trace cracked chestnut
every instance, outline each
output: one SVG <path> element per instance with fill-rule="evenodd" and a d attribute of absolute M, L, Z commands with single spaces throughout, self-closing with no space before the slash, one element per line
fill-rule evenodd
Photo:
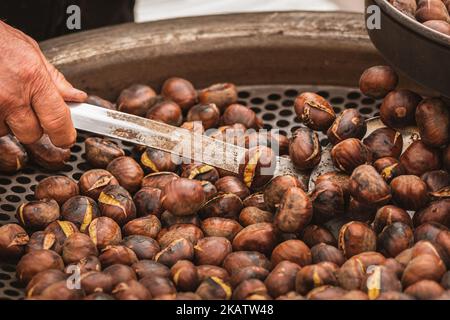
<path fill-rule="evenodd" d="M 165 265 L 170 267 L 174 265 L 177 261 L 182 260 L 193 260 L 194 254 L 194 247 L 192 243 L 188 240 L 184 238 L 180 238 L 173 241 L 158 253 L 155 256 L 155 261 L 159 262 Z"/>
<path fill-rule="evenodd" d="M 297 115 L 303 123 L 311 129 L 317 131 L 321 131 L 326 132 L 331 125 L 332 125 L 336 118 L 333 108 L 328 101 L 319 95 L 310 92 L 306 92 L 299 95 L 295 100 L 294 105 L 295 111 Z"/>
<path fill-rule="evenodd" d="M 195 225 L 191 224 L 176 224 L 171 226 L 165 230 L 163 229 L 158 235 L 157 241 L 158 241 L 162 248 L 166 248 L 169 244 L 178 239 L 182 238 L 186 239 L 190 242 L 195 245 L 199 239 L 203 238 L 204 235 L 201 229 Z"/>
<path fill-rule="evenodd" d="M 369 148 L 364 145 L 360 140 L 354 138 L 350 138 L 342 141 L 333 147 L 331 151 L 331 156 L 334 164 L 336 168 L 349 174 L 351 174 L 355 168 L 361 165 L 366 164 L 370 164 L 372 160 L 372 154 Z"/>
<path fill-rule="evenodd" d="M 338 243 L 339 247 L 347 258 L 351 258 L 351 257 L 363 252 L 372 251 L 376 251 L 376 235 L 374 231 L 366 224 L 361 222 L 355 221 L 351 221 L 340 228 Z"/>
<path fill-rule="evenodd" d="M 338 144 L 338 143 L 350 138 L 362 139 L 365 135 L 367 130 L 367 126 L 364 118 L 357 109 L 351 108 L 345 110 L 340 114 L 338 115 L 336 119 L 328 130 L 327 135 L 330 142 L 334 145 Z"/>
<path fill-rule="evenodd" d="M 78 262 L 66 265 L 65 272 L 67 274 L 72 274 L 75 270 L 79 271 L 80 274 L 82 274 L 93 271 L 100 271 L 102 270 L 100 261 L 97 256 L 89 256 L 84 258 L 83 258 L 79 261 Z"/>
<path fill-rule="evenodd" d="M 217 170 L 213 167 L 205 164 L 199 164 L 193 163 L 195 164 L 190 164 L 184 167 L 182 171 L 181 176 L 183 178 L 193 179 L 203 181 L 208 181 L 214 184 L 219 178 L 219 174 Z"/>
<path fill-rule="evenodd" d="M 24 228 L 32 230 L 42 230 L 46 228 L 49 224 L 59 219 L 60 215 L 60 209 L 58 204 L 55 200 L 51 199 L 42 199 L 21 204 L 18 208 L 16 214 L 17 219 Z"/>
<path fill-rule="evenodd" d="M 198 273 L 195 265 L 191 261 L 185 260 L 179 260 L 172 266 L 170 271 L 172 280 L 179 291 L 185 291 L 192 291 L 191 292 L 196 290 L 199 283 Z"/>
<path fill-rule="evenodd" d="M 261 280 L 257 279 L 250 279 L 242 281 L 239 285 L 235 286 L 237 287 L 233 290 L 232 296 L 233 300 L 252 300 L 250 299 L 259 300 L 267 300 L 268 292 L 267 294 L 267 289 L 265 285 Z"/>
<path fill-rule="evenodd" d="M 243 207 L 242 201 L 236 194 L 232 193 L 218 193 L 209 200 L 204 203 L 199 212 L 200 217 L 204 219 L 206 218 L 217 217 L 235 219 L 237 219 Z"/>
<path fill-rule="evenodd" d="M 311 248 L 312 261 L 315 265 L 322 262 L 330 262 L 335 264 L 340 267 L 345 261 L 345 258 L 342 252 L 334 246 L 324 243 L 319 243 Z"/>
<path fill-rule="evenodd" d="M 62 248 L 60 244 L 56 241 L 56 237 L 53 233 L 49 232 L 41 231 L 37 231 L 32 234 L 29 239 L 28 243 L 26 244 L 25 251 L 26 253 L 30 252 L 34 250 L 41 250 L 43 249 L 48 250 L 52 250 L 61 255 Z"/>
<path fill-rule="evenodd" d="M 35 198 L 39 200 L 44 199 L 53 199 L 61 206 L 70 198 L 79 194 L 79 189 L 77 183 L 73 179 L 63 176 L 52 176 L 45 178 L 38 183 L 35 189 L 34 194 Z"/>
<path fill-rule="evenodd" d="M 243 200 L 250 195 L 250 191 L 244 183 L 236 177 L 230 176 L 226 176 L 219 179 L 215 182 L 215 188 L 216 186 L 218 192 L 228 193 L 232 193 L 237 195 L 242 200 Z"/>
<path fill-rule="evenodd" d="M 129 281 L 119 283 L 113 290 L 112 292 L 115 298 L 119 300 L 151 300 L 152 296 L 146 287 L 137 281 L 135 280 L 127 280 Z"/>
<path fill-rule="evenodd" d="M 111 161 L 117 158 L 125 155 L 124 150 L 118 146 L 118 144 L 110 140 L 104 139 L 97 137 L 90 137 L 85 140 L 85 146 L 86 160 L 95 168 L 106 168 Z"/>
<path fill-rule="evenodd" d="M 446 271 L 446 267 L 441 259 L 434 255 L 426 254 L 422 254 L 412 259 L 407 265 L 403 273 L 401 280 L 403 287 L 406 288 L 413 284 L 422 280 L 427 280 L 440 281 L 440 280 Z"/>
<path fill-rule="evenodd" d="M 274 225 L 279 230 L 286 233 L 294 233 L 299 232 L 312 220 L 313 210 L 312 203 L 309 197 L 301 188 L 296 187 L 292 187 L 287 190 L 282 199 L 279 207 L 274 219 Z"/>
<path fill-rule="evenodd" d="M 197 268 L 199 280 L 201 282 L 210 277 L 214 276 L 219 278 L 226 282 L 230 281 L 230 277 L 228 273 L 224 268 L 212 265 L 198 265 Z"/>
<path fill-rule="evenodd" d="M 153 259 L 156 254 L 160 251 L 160 247 L 157 241 L 149 237 L 144 236 L 140 235 L 130 235 L 132 236 L 125 237 L 121 243 L 123 245 L 131 249 L 135 253 L 139 260 L 146 259 Z"/>
<path fill-rule="evenodd" d="M 85 172 L 80 178 L 78 184 L 80 190 L 80 194 L 91 198 L 97 201 L 100 194 L 104 188 L 110 185 L 118 185 L 119 183 L 115 177 L 109 172 L 105 170 L 101 169 L 93 169 Z"/>
<path fill-rule="evenodd" d="M 367 270 L 367 274 L 362 282 L 361 290 L 367 293 L 370 300 L 374 300 L 378 298 L 381 293 L 394 291 L 399 292 L 402 290 L 402 286 L 396 274 L 387 268 L 383 266 L 370 266 Z"/>
<path fill-rule="evenodd" d="M 213 217 L 202 220 L 201 224 L 201 228 L 206 236 L 212 236 L 223 237 L 231 241 L 233 240 L 237 233 L 239 233 L 243 228 L 238 222 L 232 219 L 223 218 L 219 217 Z"/>
<path fill-rule="evenodd" d="M 177 164 L 173 162 L 172 154 L 164 151 L 151 148 L 147 148 L 142 154 L 140 159 L 140 163 L 142 164 L 144 168 L 151 172 L 174 172 L 177 168 Z"/>
<path fill-rule="evenodd" d="M 44 233 L 52 235 L 47 237 L 47 240 L 53 241 L 53 235 L 56 243 L 52 246 L 57 250 L 55 251 L 60 252 L 65 241 L 68 237 L 74 233 L 80 232 L 74 223 L 67 221 L 62 221 L 58 220 L 51 223 L 44 229 Z"/>
<path fill-rule="evenodd" d="M 125 246 L 121 245 L 110 245 L 103 249 L 100 255 L 99 254 L 99 259 L 103 267 L 107 267 L 116 264 L 121 264 L 130 266 L 134 263 L 138 261 L 136 254 L 132 250 Z"/>
<path fill-rule="evenodd" d="M 309 292 L 315 288 L 325 285 L 332 285 L 334 286 L 338 284 L 335 274 L 328 269 L 320 265 L 309 265 L 301 268 L 298 272 L 295 279 L 295 288 L 298 293 L 305 295 Z"/>
<path fill-rule="evenodd" d="M 398 76 L 393 68 L 389 66 L 380 66 L 372 67 L 365 70 L 360 79 L 359 84 L 360 89 L 363 94 L 370 97 L 375 99 L 384 98 L 389 92 L 394 91 L 398 84 Z"/>
<path fill-rule="evenodd" d="M 122 240 L 122 236 L 121 232 L 120 227 L 115 221 L 110 218 L 106 217 L 100 217 L 93 220 L 89 226 L 88 231 L 90 237 L 99 250 L 103 249 L 110 245 L 114 245 L 118 244 Z"/>
<path fill-rule="evenodd" d="M 275 298 L 286 294 L 294 290 L 295 290 L 295 282 L 296 276 L 301 267 L 289 261 L 283 261 L 273 268 L 273 269 L 267 276 L 264 282 L 268 292 L 271 296 Z"/>
<path fill-rule="evenodd" d="M 387 226 L 393 223 L 397 222 L 401 222 L 411 227 L 412 227 L 412 220 L 408 213 L 403 209 L 399 207 L 392 205 L 386 205 L 377 210 L 373 224 L 374 231 L 378 234 Z"/>
<path fill-rule="evenodd" d="M 202 299 L 207 300 L 229 300 L 232 295 L 232 290 L 229 284 L 224 281 L 220 278 L 213 276 L 208 278 L 201 282 L 197 289 L 195 293 L 199 295 Z"/>
<path fill-rule="evenodd" d="M 384 158 L 380 158 L 373 163 L 373 166 L 388 184 L 389 183 L 395 178 L 402 175 L 406 174 L 406 171 L 403 166 L 398 159 L 391 157 L 382 157 Z"/>
<path fill-rule="evenodd" d="M 306 170 L 314 168 L 320 162 L 321 158 L 321 147 L 317 133 L 307 128 L 300 128 L 295 131 L 290 141 L 289 148 L 289 155 L 295 167 L 300 170 Z"/>
<path fill-rule="evenodd" d="M 122 230 L 124 236 L 136 235 L 140 235 L 145 236 L 152 238 L 156 238 L 161 229 L 161 222 L 157 217 L 153 215 L 143 217 L 134 219 L 128 222 L 123 226 Z"/>
<path fill-rule="evenodd" d="M 119 185 L 112 185 L 105 188 L 101 193 L 98 200 L 99 208 L 102 215 L 103 216 L 111 218 L 121 226 L 125 224 L 136 217 L 136 208 L 130 194 L 124 188 Z"/>
<path fill-rule="evenodd" d="M 375 130 L 364 139 L 363 142 L 372 152 L 373 158 L 375 160 L 385 157 L 390 157 L 398 159 L 400 157 L 403 147 L 403 138 L 400 132 L 388 127 L 383 127 Z"/>
<path fill-rule="evenodd" d="M 7 136 L 0 137 L 0 153 L 2 156 L 0 159 L 0 172 L 9 173 L 15 173 L 21 169 L 27 164 L 28 160 L 28 155 L 24 147 L 20 143 L 14 136 L 8 134 Z"/>
<path fill-rule="evenodd" d="M 9 260 L 9 259 L 13 260 L 21 257 L 24 252 L 26 246 L 30 239 L 25 230 L 20 226 L 16 224 L 7 224 L 0 227 L 0 257 Z"/>
<path fill-rule="evenodd" d="M 258 129 L 262 128 L 262 120 L 258 118 L 255 112 L 249 108 L 240 104 L 236 103 L 228 106 L 224 112 L 221 119 L 223 124 L 226 125 L 242 124 L 248 129 Z"/>
<path fill-rule="evenodd" d="M 306 188 L 302 182 L 294 175 L 282 175 L 275 177 L 268 183 L 264 189 L 264 202 L 266 206 L 273 210 L 278 208 L 283 196 L 290 187 L 298 187 L 306 191 Z"/>
<path fill-rule="evenodd" d="M 406 224 L 399 222 L 395 222 L 387 226 L 386 226 L 378 236 L 377 243 L 377 250 L 387 257 L 395 257 L 403 251 L 413 246 L 414 242 L 414 236 L 412 228 Z"/>
<path fill-rule="evenodd" d="M 350 178 L 350 193 L 356 200 L 365 204 L 378 206 L 383 205 L 389 202 L 391 198 L 391 192 L 390 188 L 381 176 L 375 169 L 375 168 L 369 165 L 361 165 L 354 170 Z"/>
<path fill-rule="evenodd" d="M 100 211 L 96 202 L 92 199 L 88 197 L 82 196 L 76 196 L 67 200 L 64 204 L 61 209 L 61 215 L 65 221 L 69 221 L 75 224 L 79 228 L 80 232 L 85 232 L 92 220 L 96 218 L 100 215 Z"/>
<path fill-rule="evenodd" d="M 198 104 L 192 107 L 188 112 L 186 119 L 188 121 L 200 121 L 205 129 L 206 130 L 218 126 L 220 117 L 220 111 L 218 107 L 213 103 L 206 104 Z"/>
<path fill-rule="evenodd" d="M 225 238 L 221 237 L 205 237 L 198 240 L 194 248 L 194 259 L 197 265 L 215 265 L 220 266 L 227 255 L 232 252 L 232 246 L 230 241 Z"/>

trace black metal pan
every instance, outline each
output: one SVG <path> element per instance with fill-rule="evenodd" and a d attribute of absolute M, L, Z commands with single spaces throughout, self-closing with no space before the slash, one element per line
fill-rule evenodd
<path fill-rule="evenodd" d="M 381 10 L 381 29 L 368 29 L 369 36 L 376 47 L 385 58 L 388 61 L 395 67 L 416 82 L 446 97 L 450 97 L 450 37 L 433 30 L 423 25 L 414 19 L 406 15 L 398 10 L 385 0 L 365 0 L 366 8 L 371 5 L 378 5 Z M 371 15 L 366 9 L 366 18 Z"/>

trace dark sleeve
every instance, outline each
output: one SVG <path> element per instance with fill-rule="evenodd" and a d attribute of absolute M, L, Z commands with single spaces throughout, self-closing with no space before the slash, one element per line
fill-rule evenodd
<path fill-rule="evenodd" d="M 66 26 L 66 21 L 68 17 L 66 10 L 68 6 L 73 4 L 79 6 L 81 10 L 81 31 L 105 26 L 134 21 L 134 10 L 135 0 L 31 0 L 0 0 L 0 18 L 12 26 L 21 30 L 35 39 L 39 41 L 77 31 L 78 30 L 68 30 Z"/>

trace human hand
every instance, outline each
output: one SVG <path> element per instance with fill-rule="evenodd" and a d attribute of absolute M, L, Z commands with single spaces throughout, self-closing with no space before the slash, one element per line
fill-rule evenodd
<path fill-rule="evenodd" d="M 76 89 L 69 83 L 59 71 L 48 62 L 38 46 L 37 42 L 20 31 L 0 21 L 0 136 L 4 136 L 10 132 L 16 136 L 18 140 L 25 144 L 30 144 L 36 142 L 44 132 L 48 134 L 53 144 L 59 147 L 70 147 L 76 141 L 76 133 L 71 118 L 69 108 L 64 101 L 83 102 L 87 99 L 86 93 Z"/>

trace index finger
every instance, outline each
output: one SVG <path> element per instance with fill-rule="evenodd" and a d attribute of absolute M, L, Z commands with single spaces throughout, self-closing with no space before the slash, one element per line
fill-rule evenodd
<path fill-rule="evenodd" d="M 31 104 L 41 124 L 41 126 L 48 135 L 53 144 L 59 147 L 66 148 L 72 146 L 76 140 L 76 131 L 74 128 L 69 108 L 66 104 L 53 83 L 47 76 L 43 84 L 33 91 L 31 100 Z"/>

